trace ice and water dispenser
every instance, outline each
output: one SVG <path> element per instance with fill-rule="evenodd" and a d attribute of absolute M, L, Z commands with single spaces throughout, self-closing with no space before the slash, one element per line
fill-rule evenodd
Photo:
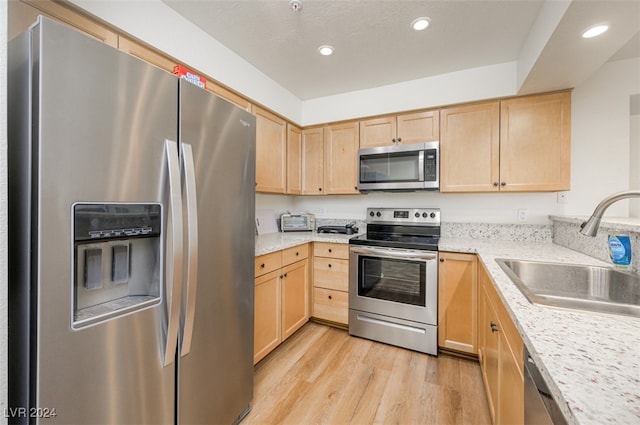
<path fill-rule="evenodd" d="M 92 204 L 77 204 L 73 205 L 74 257 L 75 269 L 73 294 L 74 298 L 73 327 L 82 327 L 115 317 L 159 302 L 161 295 L 162 266 L 161 239 L 161 204 Z"/>

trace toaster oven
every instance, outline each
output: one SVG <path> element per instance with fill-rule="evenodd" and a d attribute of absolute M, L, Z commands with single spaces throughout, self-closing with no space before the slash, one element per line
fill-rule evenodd
<path fill-rule="evenodd" d="M 308 213 L 292 214 L 294 213 L 286 213 L 281 215 L 280 219 L 282 232 L 305 231 L 311 231 L 315 230 L 315 215 Z"/>

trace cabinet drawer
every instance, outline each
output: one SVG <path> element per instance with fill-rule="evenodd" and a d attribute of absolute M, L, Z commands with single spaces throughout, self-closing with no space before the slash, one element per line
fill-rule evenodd
<path fill-rule="evenodd" d="M 314 264 L 313 274 L 314 278 L 314 286 L 323 288 L 343 291 L 348 292 L 349 266 L 349 260 L 318 257 L 314 257 Z"/>
<path fill-rule="evenodd" d="M 282 251 L 277 251 L 275 252 L 256 257 L 255 260 L 255 277 L 260 276 L 264 274 L 281 268 L 282 258 Z"/>
<path fill-rule="evenodd" d="M 320 242 L 316 242 L 314 245 L 314 256 L 317 257 L 338 258 L 348 260 L 349 256 L 349 244 L 341 244 Z"/>
<path fill-rule="evenodd" d="M 330 290 L 322 288 L 314 288 L 314 301 L 313 316 L 317 318 L 343 324 L 348 324 L 348 293 L 340 291 Z"/>
<path fill-rule="evenodd" d="M 282 265 L 283 267 L 303 259 L 307 258 L 309 254 L 309 244 L 299 245 L 294 247 L 288 248 L 282 251 Z"/>

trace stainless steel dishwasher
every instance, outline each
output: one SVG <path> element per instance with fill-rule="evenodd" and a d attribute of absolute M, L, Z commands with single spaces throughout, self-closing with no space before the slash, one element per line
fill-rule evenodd
<path fill-rule="evenodd" d="M 534 361 L 529 354 L 526 345 L 524 348 L 524 363 L 525 367 L 524 386 L 524 425 L 567 425 L 566 420 L 557 403 L 551 394 Z"/>

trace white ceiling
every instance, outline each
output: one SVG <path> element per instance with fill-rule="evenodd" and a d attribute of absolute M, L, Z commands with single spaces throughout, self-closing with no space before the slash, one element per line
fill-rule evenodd
<path fill-rule="evenodd" d="M 522 79 L 518 82 L 520 92 L 545 91 L 575 86 L 608 60 L 640 57 L 640 0 L 430 0 L 300 0 L 302 7 L 297 13 L 292 10 L 288 0 L 162 0 L 169 6 L 302 100 L 375 87 L 488 65 L 517 61 Z M 600 22 L 607 22 L 612 29 L 596 40 L 584 40 L 578 35 L 583 29 Z M 422 16 L 430 17 L 432 25 L 429 29 L 418 33 L 409 28 L 412 20 Z M 329 57 L 319 56 L 316 48 L 327 43 L 335 47 L 336 53 Z"/>

